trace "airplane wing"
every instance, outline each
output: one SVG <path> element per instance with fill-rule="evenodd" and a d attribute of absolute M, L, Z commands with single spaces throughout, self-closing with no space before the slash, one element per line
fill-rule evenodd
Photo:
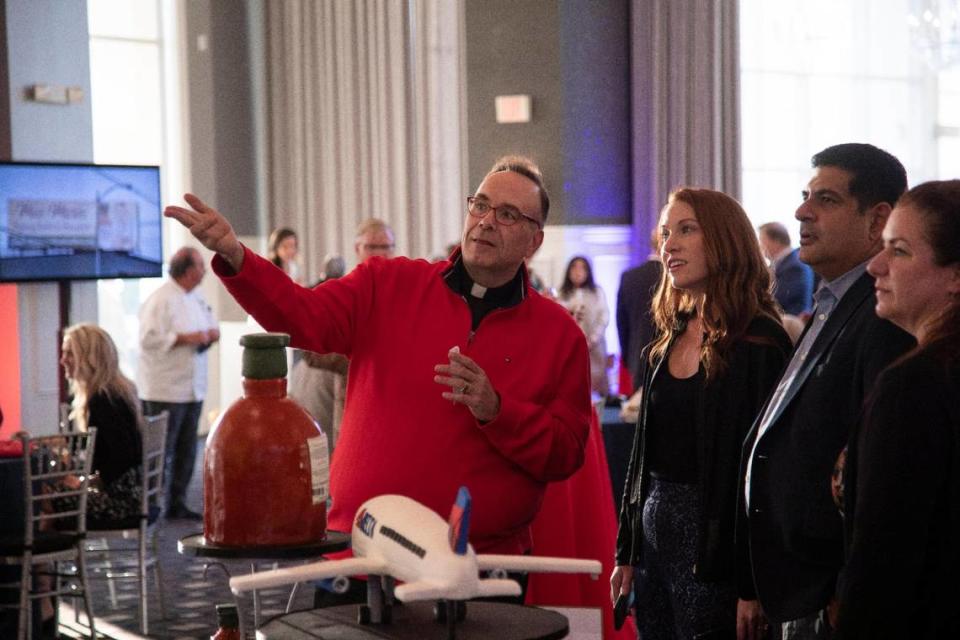
<path fill-rule="evenodd" d="M 517 571 L 539 573 L 585 573 L 590 574 L 595 578 L 602 572 L 602 564 L 596 560 L 530 556 L 482 554 L 476 556 L 479 570 L 485 570 L 502 569 L 506 571 Z"/>
<path fill-rule="evenodd" d="M 451 600 L 462 600 L 477 597 L 504 596 L 517 596 L 521 594 L 521 588 L 515 581 L 507 579 L 490 579 L 479 581 L 476 590 L 466 585 L 456 585 L 453 589 L 449 586 L 442 586 L 435 582 L 427 580 L 415 581 L 396 586 L 394 594 L 399 600 L 405 602 L 446 599 Z"/>
<path fill-rule="evenodd" d="M 322 561 L 303 565 L 232 577 L 229 582 L 230 588 L 236 593 L 257 589 L 261 589 L 292 584 L 300 582 L 343 576 L 349 576 L 370 574 L 379 575 L 389 574 L 386 563 L 379 558 L 363 557 L 354 557 L 341 560 Z"/>
<path fill-rule="evenodd" d="M 479 581 L 479 589 L 475 597 L 510 596 L 519 596 L 521 593 L 520 585 L 512 579 L 486 579 Z"/>

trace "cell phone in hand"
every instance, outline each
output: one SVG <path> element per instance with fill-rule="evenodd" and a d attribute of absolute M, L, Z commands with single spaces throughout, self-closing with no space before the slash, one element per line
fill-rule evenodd
<path fill-rule="evenodd" d="M 621 593 L 618 597 L 614 605 L 614 626 L 615 630 L 620 630 L 625 622 L 629 608 L 632 602 L 632 590 L 629 594 Z"/>

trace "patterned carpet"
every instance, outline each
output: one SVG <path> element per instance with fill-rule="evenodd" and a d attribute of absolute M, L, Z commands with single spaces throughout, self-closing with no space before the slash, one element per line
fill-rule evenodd
<path fill-rule="evenodd" d="M 248 561 L 216 561 L 205 571 L 205 559 L 182 555 L 177 552 L 177 542 L 180 538 L 200 531 L 203 523 L 183 520 L 163 521 L 160 531 L 159 551 L 162 577 L 162 588 L 166 617 L 161 616 L 160 602 L 151 571 L 148 583 L 149 623 L 149 637 L 165 640 L 207 639 L 216 632 L 215 604 L 235 601 L 228 587 L 226 574 L 239 575 L 251 571 Z M 112 604 L 106 579 L 91 582 L 92 602 L 95 618 L 123 630 L 124 634 L 112 632 L 104 638 L 139 638 L 138 598 L 136 580 L 115 580 L 116 605 Z M 289 588 L 260 591 L 262 620 L 283 613 L 289 594 Z M 189 507 L 202 512 L 202 481 L 200 475 L 203 442 L 200 442 L 194 478 L 190 486 Z M 248 639 L 253 637 L 252 599 L 248 597 L 240 597 L 239 604 Z M 294 610 L 312 606 L 312 589 L 301 588 L 294 602 Z M 80 627 L 72 624 L 74 615 L 62 615 L 61 633 L 71 638 Z M 259 569 L 272 568 L 269 563 L 258 564 Z"/>

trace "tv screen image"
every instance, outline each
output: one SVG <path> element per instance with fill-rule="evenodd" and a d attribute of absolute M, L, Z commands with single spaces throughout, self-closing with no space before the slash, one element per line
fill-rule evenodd
<path fill-rule="evenodd" d="M 159 168 L 155 166 L 137 166 L 1 162 L 0 167 L 0 281 L 50 281 L 84 279 L 155 277 L 162 275 L 162 216 Z"/>

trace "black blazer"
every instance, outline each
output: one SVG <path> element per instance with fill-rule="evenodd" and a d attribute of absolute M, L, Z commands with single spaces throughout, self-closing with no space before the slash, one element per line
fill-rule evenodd
<path fill-rule="evenodd" d="M 794 620 L 822 609 L 835 593 L 836 580 L 844 558 L 843 525 L 829 488 L 833 467 L 859 417 L 865 398 L 880 371 L 915 344 L 912 336 L 876 316 L 873 278 L 864 273 L 843 296 L 823 328 L 798 374 L 802 383 L 783 403 L 757 444 L 752 470 L 749 518 L 744 511 L 743 491 L 738 492 L 738 588 L 742 599 L 758 597 L 767 615 L 774 621 Z M 759 426 L 762 410 L 744 443 L 740 472 L 743 479 Z"/>
<path fill-rule="evenodd" d="M 928 352 L 921 352 L 885 371 L 878 380 L 867 408 L 859 438 L 851 441 L 847 460 L 845 501 L 847 525 L 851 543 L 840 581 L 840 636 L 845 640 L 881 640 L 907 638 L 929 640 L 960 637 L 960 439 L 960 362 L 945 362 Z"/>
<path fill-rule="evenodd" d="M 759 408 L 779 377 L 789 357 L 791 343 L 782 326 L 774 319 L 762 315 L 754 318 L 743 337 L 733 345 L 727 357 L 727 368 L 724 373 L 705 385 L 698 408 L 697 441 L 700 502 L 694 573 L 702 581 L 732 580 L 735 576 L 734 534 L 740 452 L 743 440 Z M 618 565 L 636 565 L 642 562 L 642 510 L 648 487 L 646 439 L 647 392 L 664 359 L 645 367 L 642 375 L 644 392 L 621 508 L 617 542 L 616 561 Z"/>
<path fill-rule="evenodd" d="M 812 298 L 814 278 L 811 268 L 799 259 L 798 250 L 794 250 L 776 264 L 774 275 L 775 279 L 774 296 L 785 312 L 789 314 L 798 315 L 809 310 L 814 302 Z"/>
<path fill-rule="evenodd" d="M 661 276 L 662 266 L 659 260 L 650 260 L 643 264 L 628 270 L 622 274 L 617 297 L 616 318 L 622 361 L 629 371 L 634 385 L 640 385 L 641 355 L 642 349 L 654 339 L 655 330 L 651 307 L 652 298 Z"/>

